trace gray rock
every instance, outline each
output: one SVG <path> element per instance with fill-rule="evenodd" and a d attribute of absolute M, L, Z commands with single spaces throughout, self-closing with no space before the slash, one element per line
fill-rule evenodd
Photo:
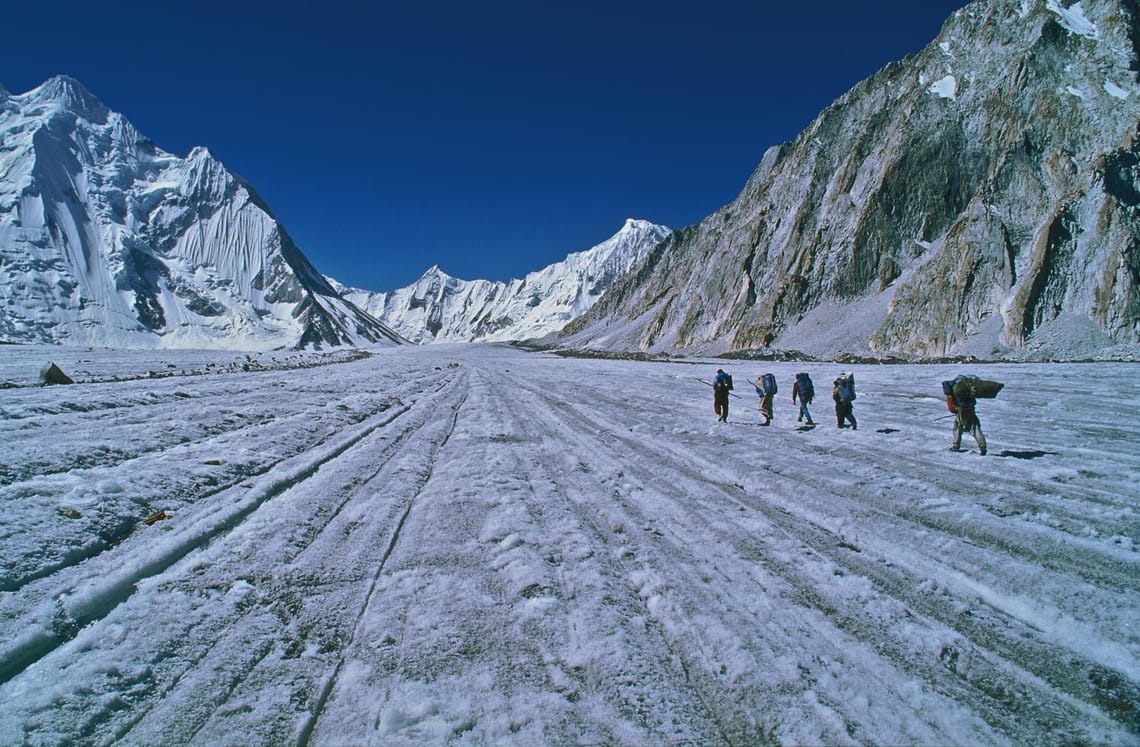
<path fill-rule="evenodd" d="M 53 362 L 44 366 L 40 372 L 40 381 L 41 385 L 65 385 L 72 384 L 75 382 Z"/>

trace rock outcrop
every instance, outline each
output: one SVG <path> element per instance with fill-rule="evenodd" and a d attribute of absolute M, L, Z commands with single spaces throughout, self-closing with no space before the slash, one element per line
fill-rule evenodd
<path fill-rule="evenodd" d="M 823 356 L 844 353 L 917 356 L 1060 357 L 1135 354 L 1140 339 L 1140 21 L 1134 1 L 1087 0 L 1064 7 L 1058 0 L 978 0 L 951 16 L 935 41 L 918 54 L 890 65 L 837 100 L 793 141 L 770 149 L 736 200 L 695 226 L 676 231 L 585 315 L 562 331 L 562 344 L 620 349 L 720 352 L 756 348 L 792 349 Z"/>

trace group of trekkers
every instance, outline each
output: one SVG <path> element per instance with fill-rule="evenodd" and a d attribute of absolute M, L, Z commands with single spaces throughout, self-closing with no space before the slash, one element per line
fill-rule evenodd
<path fill-rule="evenodd" d="M 962 434 L 969 433 L 976 440 L 981 456 L 987 453 L 986 440 L 976 413 L 977 397 L 994 398 L 1003 385 L 999 383 L 968 376 L 959 376 L 941 384 L 948 408 L 954 417 L 952 451 L 960 451 Z M 832 390 L 837 426 L 841 429 L 848 427 L 857 431 L 857 422 L 853 412 L 853 403 L 856 398 L 854 373 L 841 372 L 833 382 Z M 807 427 L 815 425 L 808 408 L 815 395 L 814 385 L 808 372 L 796 373 L 791 393 L 792 403 L 800 405 L 796 422 L 804 422 Z M 764 421 L 759 425 L 766 426 L 772 423 L 774 398 L 778 391 L 778 384 L 773 373 L 763 373 L 752 383 L 759 398 L 759 408 Z M 720 422 L 727 422 L 730 392 L 733 388 L 732 377 L 722 369 L 718 369 L 712 384 L 714 393 L 714 410 Z"/>

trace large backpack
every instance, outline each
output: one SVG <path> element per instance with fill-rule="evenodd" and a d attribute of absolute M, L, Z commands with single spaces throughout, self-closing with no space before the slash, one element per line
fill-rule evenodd
<path fill-rule="evenodd" d="M 841 401 L 848 402 L 854 401 L 856 397 L 854 378 L 853 373 L 846 376 L 837 378 L 835 383 L 838 390 L 839 396 Z"/>
<path fill-rule="evenodd" d="M 766 395 L 776 395 L 778 392 L 778 388 L 775 376 L 771 373 L 766 373 L 761 376 L 761 388 Z"/>
<path fill-rule="evenodd" d="M 967 397 L 971 399 L 977 398 L 988 399 L 995 398 L 1005 384 L 996 381 L 980 379 L 976 377 L 967 375 L 959 375 L 955 379 L 941 382 L 944 394 L 948 396 L 952 395 L 959 398 Z"/>
<path fill-rule="evenodd" d="M 813 399 L 814 395 L 814 386 L 809 374 L 805 372 L 796 374 L 797 389 L 799 397 L 805 401 L 809 401 Z"/>
<path fill-rule="evenodd" d="M 957 406 L 971 408 L 975 407 L 976 403 L 973 386 L 973 380 L 971 377 L 959 376 L 953 382 L 952 392 L 951 396 Z"/>
<path fill-rule="evenodd" d="M 983 383 L 987 385 L 995 384 L 998 390 L 1003 385 L 992 382 L 984 382 L 972 376 L 963 375 L 957 377 L 951 381 L 951 395 L 955 403 L 960 407 L 972 408 L 976 406 L 976 399 L 978 395 L 978 385 Z M 991 396 L 996 396 L 996 391 Z"/>

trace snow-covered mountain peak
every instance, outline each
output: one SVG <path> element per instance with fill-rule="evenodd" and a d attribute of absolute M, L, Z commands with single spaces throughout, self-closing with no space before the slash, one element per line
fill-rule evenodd
<path fill-rule="evenodd" d="M 248 184 L 227 170 L 206 148 L 194 148 L 185 159 L 159 150 L 121 115 L 110 111 L 73 78 L 59 76 L 24 94 L 5 98 L 0 112 L 0 244 L 0 296 L 10 300 L 0 311 L 0 341 L 54 342 L 121 347 L 188 347 L 254 349 L 297 346 L 389 343 L 399 340 L 395 333 L 343 299 L 312 266 Z"/>
<path fill-rule="evenodd" d="M 187 196 L 194 200 L 220 199 L 242 182 L 227 170 L 221 162 L 214 158 L 207 148 L 199 146 L 192 149 L 184 162 L 186 172 L 185 187 Z M 268 213 L 268 209 L 262 206 Z"/>
<path fill-rule="evenodd" d="M 626 219 L 620 229 L 605 241 L 587 251 L 591 251 L 599 246 L 607 246 L 612 243 L 620 243 L 632 238 L 636 240 L 651 234 L 660 234 L 662 227 L 647 220 L 630 217 Z"/>
<path fill-rule="evenodd" d="M 420 279 L 422 280 L 433 279 L 437 279 L 448 280 L 455 279 L 443 270 L 438 264 L 434 264 L 427 270 L 423 274 Z"/>
<path fill-rule="evenodd" d="M 508 281 L 460 280 L 448 275 L 436 264 L 410 286 L 386 294 L 345 288 L 335 284 L 347 298 L 415 342 L 503 341 L 536 338 L 556 331 L 591 307 L 609 287 L 639 262 L 671 232 L 669 228 L 631 217 L 614 235 L 590 249 L 569 254 L 565 259 L 518 279 Z"/>
<path fill-rule="evenodd" d="M 201 163 L 216 162 L 216 161 L 209 149 L 205 146 L 194 146 L 188 154 L 185 160 L 191 163 Z"/>
<path fill-rule="evenodd" d="M 627 218 L 617 235 L 628 234 L 626 233 L 637 232 L 651 231 L 659 227 L 647 220 L 632 218 Z"/>
<path fill-rule="evenodd" d="M 49 79 L 39 86 L 22 96 L 30 104 L 52 104 L 93 123 L 105 123 L 110 113 L 109 109 L 79 82 L 70 76 L 58 75 Z"/>
<path fill-rule="evenodd" d="M 627 218 L 620 229 L 611 237 L 597 246 L 607 246 L 611 244 L 620 244 L 632 241 L 636 242 L 655 239 L 660 242 L 671 230 L 647 220 L 634 218 Z"/>

